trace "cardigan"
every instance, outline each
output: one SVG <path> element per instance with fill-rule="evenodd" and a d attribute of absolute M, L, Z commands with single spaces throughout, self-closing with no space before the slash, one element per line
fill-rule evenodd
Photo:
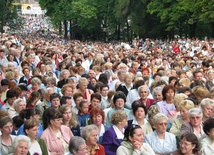
<path fill-rule="evenodd" d="M 50 128 L 52 127 L 48 127 L 48 128 L 44 130 L 41 136 L 41 137 L 46 143 L 48 150 L 50 153 L 50 155 L 57 155 L 62 154 L 60 155 L 64 154 L 64 147 L 60 139 L 58 137 L 57 139 L 56 133 Z M 73 134 L 70 129 L 70 128 L 64 125 L 61 125 L 60 131 L 62 135 L 63 140 L 64 140 L 68 145 L 70 140 L 73 136 Z"/>
<path fill-rule="evenodd" d="M 118 139 L 113 127 L 111 127 L 107 130 L 106 131 L 103 136 L 104 137 L 106 138 L 103 138 L 102 145 L 104 146 L 105 152 L 106 155 L 116 155 L 116 151 L 117 149 L 120 145 L 122 141 L 122 139 Z"/>

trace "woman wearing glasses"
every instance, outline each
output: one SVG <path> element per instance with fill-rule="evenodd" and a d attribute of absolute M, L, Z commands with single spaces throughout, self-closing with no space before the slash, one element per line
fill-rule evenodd
<path fill-rule="evenodd" d="M 199 143 L 197 137 L 194 135 L 196 134 L 190 133 L 186 134 L 185 134 L 181 136 L 181 139 L 179 143 L 180 149 L 175 151 L 169 155 L 201 155 L 201 152 L 199 150 Z M 207 153 L 206 155 L 208 155 Z"/>
<path fill-rule="evenodd" d="M 156 155 L 163 154 L 169 154 L 176 150 L 177 150 L 176 142 L 176 138 L 173 134 L 166 132 L 167 127 L 168 119 L 164 114 L 160 113 L 159 113 L 154 116 L 153 120 L 155 131 L 154 131 L 150 133 L 145 136 L 145 142 L 149 144 L 152 148 Z"/>
<path fill-rule="evenodd" d="M 155 155 L 154 151 L 152 149 L 148 144 L 143 142 L 144 140 L 143 131 L 141 127 L 139 125 L 131 124 L 125 129 L 124 138 L 123 142 L 121 144 L 117 150 L 116 155 L 150 155 Z"/>
<path fill-rule="evenodd" d="M 70 128 L 64 125 L 62 125 L 62 114 L 58 111 L 56 111 L 53 107 L 49 107 L 51 108 L 46 109 L 43 115 L 43 121 L 44 129 L 45 129 L 42 134 L 41 137 L 46 143 L 48 150 L 50 153 L 50 155 L 61 155 L 65 154 L 69 152 L 68 147 L 70 139 L 73 137 L 73 133 L 71 132 Z"/>

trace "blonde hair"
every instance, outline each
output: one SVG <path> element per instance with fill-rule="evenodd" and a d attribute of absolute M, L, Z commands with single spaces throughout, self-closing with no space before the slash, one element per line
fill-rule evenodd
<path fill-rule="evenodd" d="M 127 115 L 124 111 L 120 110 L 118 110 L 114 112 L 111 116 L 110 121 L 113 125 L 117 125 L 117 124 L 125 119 L 127 119 Z"/>
<path fill-rule="evenodd" d="M 175 105 L 178 110 L 180 107 L 181 102 L 185 99 L 189 97 L 185 94 L 181 93 L 180 93 L 175 95 L 173 100 L 174 104 Z"/>
<path fill-rule="evenodd" d="M 194 108 L 195 105 L 194 104 L 191 100 L 184 100 L 180 102 L 180 108 L 185 108 L 183 109 L 189 110 L 193 108 Z"/>

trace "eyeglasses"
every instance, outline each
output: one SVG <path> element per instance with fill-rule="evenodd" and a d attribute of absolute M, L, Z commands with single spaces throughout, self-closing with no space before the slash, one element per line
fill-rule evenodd
<path fill-rule="evenodd" d="M 167 126 L 167 123 L 158 123 L 159 126 Z"/>
<path fill-rule="evenodd" d="M 191 144 L 186 142 L 184 142 L 180 141 L 179 144 L 180 145 L 188 146 L 193 144 Z"/>

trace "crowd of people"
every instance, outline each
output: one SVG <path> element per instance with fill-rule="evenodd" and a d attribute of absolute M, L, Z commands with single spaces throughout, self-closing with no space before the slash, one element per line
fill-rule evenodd
<path fill-rule="evenodd" d="M 35 37 L 22 37 L 17 35 L 1 34 L 0 39 L 0 80 L 1 84 L 0 91 L 0 145 L 1 155 L 13 154 L 18 155 L 70 155 L 187 155 L 214 155 L 214 58 L 214 40 L 208 39 L 203 40 L 186 38 L 180 38 L 173 40 L 134 39 L 131 43 L 119 42 L 104 43 L 100 42 L 83 42 L 76 40 L 67 41 L 57 38 L 50 39 Z"/>

